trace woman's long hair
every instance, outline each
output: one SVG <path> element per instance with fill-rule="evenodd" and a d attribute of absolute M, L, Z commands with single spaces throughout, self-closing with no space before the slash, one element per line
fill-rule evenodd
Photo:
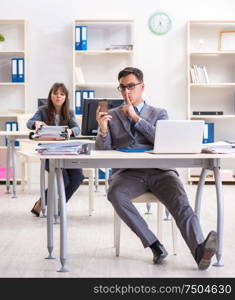
<path fill-rule="evenodd" d="M 51 97 L 52 93 L 56 93 L 59 89 L 60 90 L 65 94 L 65 101 L 62 106 L 60 116 L 60 124 L 63 125 L 68 125 L 70 118 L 71 118 L 69 110 L 69 94 L 68 90 L 64 84 L 62 83 L 54 83 L 49 92 L 48 98 L 47 113 L 47 120 L 46 124 L 49 125 L 55 125 L 55 108 L 51 99 Z"/>

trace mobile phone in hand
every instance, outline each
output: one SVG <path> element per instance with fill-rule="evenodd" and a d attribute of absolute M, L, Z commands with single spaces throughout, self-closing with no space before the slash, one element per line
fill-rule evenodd
<path fill-rule="evenodd" d="M 104 100 L 100 100 L 99 103 L 100 108 L 100 112 L 108 112 L 108 102 L 105 98 Z"/>

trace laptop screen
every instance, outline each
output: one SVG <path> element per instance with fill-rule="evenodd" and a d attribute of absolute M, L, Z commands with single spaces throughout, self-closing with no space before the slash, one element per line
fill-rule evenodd
<path fill-rule="evenodd" d="M 205 121 L 201 120 L 159 120 L 156 125 L 155 139 L 154 144 L 154 148 L 153 152 L 156 153 L 200 153 L 202 148 L 203 134 Z"/>

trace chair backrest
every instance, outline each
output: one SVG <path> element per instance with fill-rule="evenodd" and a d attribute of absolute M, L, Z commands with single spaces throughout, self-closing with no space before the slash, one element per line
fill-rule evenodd
<path fill-rule="evenodd" d="M 27 121 L 33 116 L 33 113 L 28 113 L 24 114 L 17 114 L 18 130 L 21 131 L 29 131 L 29 130 L 26 125 Z"/>

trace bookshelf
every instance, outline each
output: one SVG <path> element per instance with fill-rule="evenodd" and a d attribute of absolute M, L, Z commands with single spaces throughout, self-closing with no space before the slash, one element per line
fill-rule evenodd
<path fill-rule="evenodd" d="M 235 140 L 235 133 L 232 129 L 235 125 L 235 74 L 234 70 L 235 66 L 235 50 L 220 50 L 220 31 L 235 30 L 235 21 L 197 20 L 199 21 L 189 21 L 187 25 L 187 115 L 188 119 L 202 119 L 209 123 L 214 123 L 214 141 L 227 140 Z M 191 72 L 192 65 L 201 66 L 205 66 L 208 77 L 208 82 L 194 83 Z M 235 161 L 231 164 L 222 164 L 221 176 L 224 183 L 228 182 L 235 183 Z M 198 182 L 199 178 L 200 170 L 189 169 L 188 174 L 188 183 Z M 193 111 L 222 111 L 224 115 L 194 115 Z M 207 182 L 215 182 L 210 172 L 206 179 Z"/>
<path fill-rule="evenodd" d="M 1 103 L 0 126 L 0 130 L 5 130 L 5 122 L 16 122 L 16 115 L 19 113 L 25 113 L 27 110 L 27 88 L 28 84 L 27 79 L 27 24 L 26 20 L 20 19 L 0 19 L 0 33 L 5 37 L 5 41 L 0 42 L 0 95 Z M 11 58 L 24 58 L 24 82 L 12 82 L 11 73 Z M 5 168 L 6 156 L 5 138 L 0 138 L 0 166 Z"/>
<path fill-rule="evenodd" d="M 133 33 L 134 21 L 130 19 L 83 19 L 79 20 L 75 20 L 73 24 L 73 89 L 73 105 L 75 108 L 75 90 L 95 90 L 95 98 L 120 98 L 120 95 L 116 88 L 118 86 L 117 77 L 119 71 L 125 67 L 133 65 L 134 45 Z M 76 26 L 87 26 L 87 50 L 76 50 L 75 46 L 76 38 Z"/>

